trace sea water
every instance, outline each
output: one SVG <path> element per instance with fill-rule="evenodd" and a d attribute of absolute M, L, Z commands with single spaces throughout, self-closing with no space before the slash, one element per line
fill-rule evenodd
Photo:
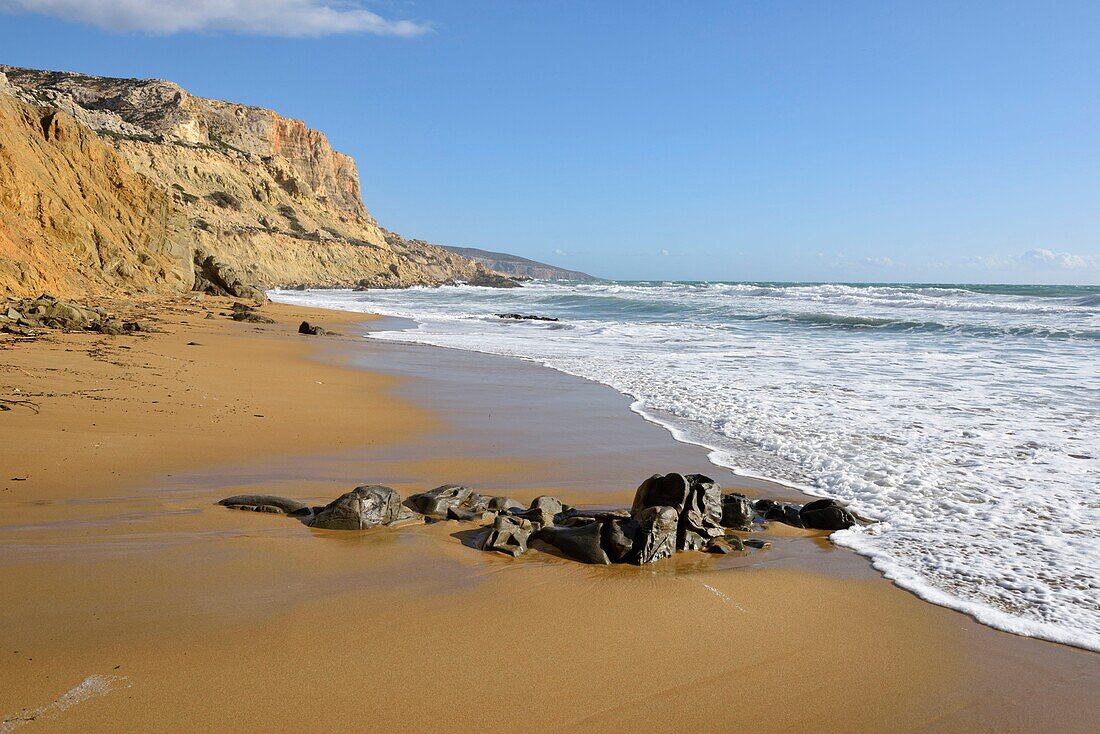
<path fill-rule="evenodd" d="M 710 447 L 713 462 L 742 473 L 776 479 L 843 502 L 875 524 L 834 533 L 832 540 L 869 557 L 884 575 L 929 601 L 969 613 L 981 622 L 1013 632 L 1100 651 L 1100 287 L 903 285 L 657 282 L 567 283 L 534 282 L 517 289 L 450 287 L 401 290 L 272 292 L 277 301 L 407 317 L 416 321 L 413 328 L 371 333 L 375 338 L 435 345 L 529 359 L 612 387 L 634 399 L 635 410 L 670 429 L 677 438 Z M 493 314 L 510 312 L 555 317 L 558 322 L 502 320 Z"/>

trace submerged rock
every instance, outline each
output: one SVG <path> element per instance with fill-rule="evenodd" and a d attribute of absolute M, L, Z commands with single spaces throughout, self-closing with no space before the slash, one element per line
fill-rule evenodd
<path fill-rule="evenodd" d="M 495 314 L 499 319 L 514 320 L 527 320 L 553 322 L 559 322 L 558 318 L 535 315 L 527 315 L 516 313 L 502 313 L 500 314 Z"/>
<path fill-rule="evenodd" d="M 278 512 L 290 515 L 308 514 L 311 508 L 306 504 L 293 499 L 278 496 L 261 494 L 255 495 L 247 494 L 245 495 L 237 495 L 220 500 L 217 504 L 233 509 L 269 512 Z"/>

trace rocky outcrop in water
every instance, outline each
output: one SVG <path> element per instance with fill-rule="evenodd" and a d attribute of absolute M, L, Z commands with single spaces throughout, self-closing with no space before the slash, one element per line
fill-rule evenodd
<path fill-rule="evenodd" d="M 794 517 L 787 508 L 804 511 L 807 517 L 797 525 L 833 531 L 856 524 L 855 515 L 833 500 L 816 500 L 804 506 L 758 499 L 755 512 L 741 493 L 722 493 L 720 485 L 704 475 L 656 474 L 638 486 L 631 509 L 589 510 L 571 507 L 548 495 L 535 498 L 528 507 L 510 498 L 481 495 L 462 485 L 445 485 L 408 497 L 403 504 L 430 522 L 451 520 L 483 526 L 474 546 L 481 549 L 519 557 L 534 543 L 547 552 L 586 564 L 605 565 L 616 563 L 647 564 L 661 561 L 680 551 L 703 551 L 717 555 L 744 554 L 747 548 L 767 549 L 769 541 L 738 536 L 737 532 L 752 532 L 768 512 L 784 522 Z M 401 498 L 390 488 L 373 485 L 358 488 L 322 508 L 310 508 L 297 501 L 265 495 L 246 495 L 227 498 L 219 503 L 228 507 L 289 514 L 316 528 L 361 530 L 387 525 L 412 516 L 401 511 Z"/>

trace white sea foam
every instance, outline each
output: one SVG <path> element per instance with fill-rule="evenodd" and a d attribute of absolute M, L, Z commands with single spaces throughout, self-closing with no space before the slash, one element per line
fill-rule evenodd
<path fill-rule="evenodd" d="M 1015 290 L 984 292 L 952 287 L 739 284 L 538 284 L 508 291 L 463 287 L 401 291 L 276 293 L 276 300 L 412 317 L 417 327 L 374 336 L 525 358 L 608 385 L 636 399 L 635 410 L 671 429 L 678 438 L 709 446 L 716 464 L 796 484 L 815 494 L 839 498 L 878 524 L 833 534 L 834 541 L 869 556 L 884 575 L 930 601 L 968 613 L 984 623 L 1014 632 L 1100 651 L 1100 308 L 1094 293 Z M 561 323 L 501 321 L 491 314 L 504 311 L 557 315 Z"/>
<path fill-rule="evenodd" d="M 0 734 L 7 734 L 28 723 L 52 719 L 78 704 L 93 698 L 108 695 L 112 690 L 130 687 L 129 679 L 125 676 L 95 674 L 87 677 L 80 683 L 49 704 L 6 716 L 0 723 Z"/>

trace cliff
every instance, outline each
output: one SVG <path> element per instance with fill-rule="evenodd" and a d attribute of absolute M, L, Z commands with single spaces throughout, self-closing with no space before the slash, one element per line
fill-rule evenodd
<path fill-rule="evenodd" d="M 0 92 L 0 291 L 25 297 L 47 291 L 64 294 L 101 293 L 114 290 L 187 291 L 193 282 L 187 218 L 167 193 L 132 170 L 123 158 L 84 126 L 55 109 L 33 106 Z"/>
<path fill-rule="evenodd" d="M 243 280 L 262 288 L 291 283 L 336 286 L 400 287 L 485 277 L 487 269 L 470 259 L 415 240 L 394 248 L 361 201 L 358 171 L 352 158 L 333 150 L 324 134 L 267 109 L 195 97 L 170 81 L 109 78 L 0 66 L 0 93 L 8 120 L 3 143 L 9 171 L 0 172 L 0 214 L 8 232 L 0 272 L 26 272 L 37 268 L 28 243 L 37 241 L 38 253 L 56 236 L 76 258 L 58 281 L 81 283 L 88 279 L 79 275 L 83 249 L 95 246 L 95 231 L 107 232 L 93 216 L 85 233 L 76 222 L 88 216 L 88 206 L 102 218 L 128 222 L 160 221 L 162 229 L 110 230 L 111 242 L 144 242 L 152 251 L 170 253 L 178 265 L 186 248 L 194 262 L 211 255 L 237 270 Z M 35 124 L 20 120 L 38 114 L 61 120 L 81 142 L 72 146 L 35 138 Z M 112 199 L 111 187 L 124 180 L 132 189 L 109 216 L 101 206 L 79 202 L 79 198 Z M 73 222 L 57 227 L 37 215 L 35 207 L 40 200 L 68 212 Z M 0 289 L 26 296 L 36 288 L 24 280 L 3 278 Z M 134 286 L 177 289 L 181 284 L 168 274 Z M 105 170 L 91 176 L 100 159 L 112 161 Z M 138 201 L 141 187 L 150 193 L 146 205 Z M 118 285 L 111 276 L 102 277 L 102 287 Z M 69 188 L 59 181 L 69 175 Z"/>
<path fill-rule="evenodd" d="M 441 245 L 445 249 L 451 252 L 471 259 L 494 271 L 513 277 L 537 279 L 566 280 L 588 282 L 598 281 L 600 279 L 583 272 L 566 269 L 514 255 L 473 248 Z"/>

